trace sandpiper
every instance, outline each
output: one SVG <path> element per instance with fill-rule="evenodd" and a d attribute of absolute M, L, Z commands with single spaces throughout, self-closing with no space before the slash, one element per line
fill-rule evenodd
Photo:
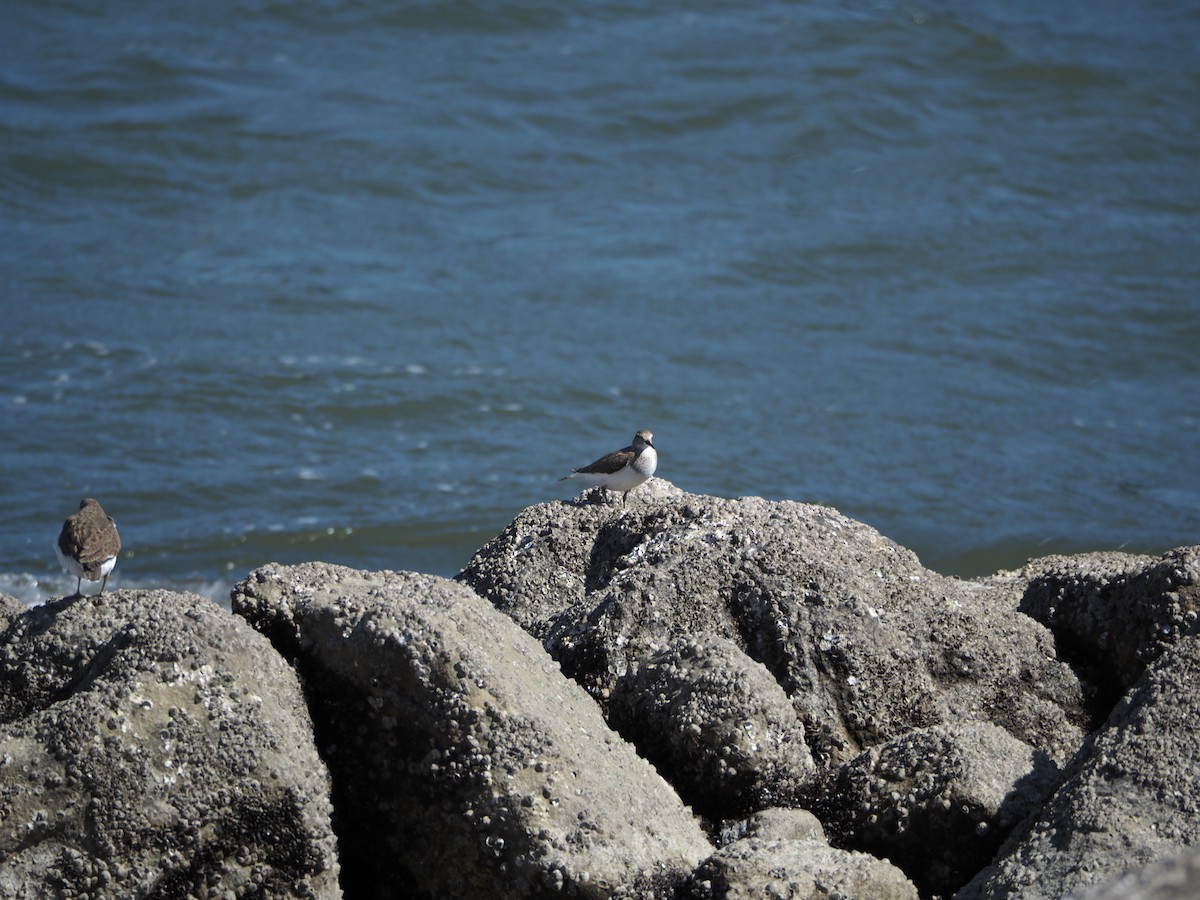
<path fill-rule="evenodd" d="M 79 511 L 65 521 L 54 548 L 60 563 L 67 572 L 77 576 L 77 588 L 75 596 L 81 596 L 81 581 L 86 578 L 89 582 L 102 581 L 100 593 L 103 593 L 109 573 L 113 570 L 121 545 L 119 534 L 112 517 L 106 514 L 97 500 L 93 498 L 87 498 L 81 501 Z"/>
<path fill-rule="evenodd" d="M 636 433 L 630 446 L 607 454 L 589 465 L 577 469 L 560 480 L 579 479 L 611 491 L 619 491 L 623 493 L 622 506 L 626 504 L 628 492 L 649 479 L 656 472 L 657 454 L 652 442 L 652 432 L 643 429 Z"/>

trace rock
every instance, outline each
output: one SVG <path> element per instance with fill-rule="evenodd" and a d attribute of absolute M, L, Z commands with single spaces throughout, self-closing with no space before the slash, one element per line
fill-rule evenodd
<path fill-rule="evenodd" d="M 1187 636 L 1153 663 L 1117 706 L 1102 729 L 1090 738 L 1066 771 L 1062 785 L 1037 816 L 1012 834 L 995 861 L 956 896 L 961 900 L 1018 896 L 1031 900 L 1062 897 L 1114 879 L 1133 868 L 1178 854 L 1200 842 L 1200 748 L 1194 735 L 1200 704 L 1195 686 L 1200 678 L 1200 636 Z"/>
<path fill-rule="evenodd" d="M 1069 666 L 1057 659 L 1051 633 L 1017 610 L 1022 586 L 1000 581 L 964 582 L 923 569 L 915 555 L 866 526 L 825 507 L 756 498 L 729 500 L 690 494 L 652 478 L 626 510 L 582 499 L 531 506 L 477 554 L 458 576 L 541 641 L 565 669 L 603 703 L 643 658 L 685 634 L 699 640 L 726 639 L 767 668 L 795 706 L 817 762 L 839 764 L 866 748 L 932 725 L 968 720 L 993 723 L 1059 762 L 1070 758 L 1089 725 L 1081 685 Z"/>
<path fill-rule="evenodd" d="M 712 851 L 694 817 L 666 782 L 606 725 L 593 699 L 562 674 L 538 643 L 466 587 L 440 578 L 409 573 L 365 572 L 316 563 L 292 567 L 272 565 L 258 570 L 234 589 L 233 606 L 297 663 L 312 701 L 319 743 L 333 775 L 345 890 L 359 897 L 497 898 L 559 895 L 588 897 L 665 895 Z"/>
<path fill-rule="evenodd" d="M 715 817 L 771 806 L 781 796 L 795 795 L 799 782 L 815 768 L 804 740 L 803 726 L 782 688 L 762 665 L 753 661 L 731 642 L 719 637 L 703 643 L 680 636 L 665 649 L 649 654 L 634 670 L 617 680 L 610 702 L 610 723 L 637 745 L 692 806 Z"/>
<path fill-rule="evenodd" d="M 1072 896 L 1071 900 L 1194 900 L 1200 896 L 1200 849 L 1192 848 L 1183 853 L 1165 858 L 1122 875 L 1102 885 L 1087 889 Z"/>
<path fill-rule="evenodd" d="M 745 827 L 746 834 L 719 850 L 696 871 L 686 896 L 700 900 L 748 900 L 755 898 L 788 898 L 792 900 L 824 900 L 835 897 L 881 900 L 918 900 L 918 891 L 895 866 L 864 853 L 834 849 L 825 842 L 819 824 L 812 815 L 801 810 L 767 810 L 751 818 Z"/>
<path fill-rule="evenodd" d="M 811 840 L 826 843 L 825 831 L 819 819 L 808 810 L 792 808 L 769 807 L 755 813 L 731 826 L 732 832 L 722 843 L 727 844 L 745 837 L 753 837 L 773 841 L 800 841 Z"/>
<path fill-rule="evenodd" d="M 1098 703 L 1108 709 L 1120 694 L 1136 682 L 1147 665 L 1194 627 L 1200 607 L 1200 545 L 1173 550 L 1157 558 L 1109 552 L 1039 559 L 1028 563 L 1016 577 L 1028 582 L 1019 608 L 1053 630 L 1066 657 L 1104 690 Z"/>
<path fill-rule="evenodd" d="M 26 612 L 29 608 L 26 604 L 15 598 L 6 595 L 0 594 L 0 631 L 6 629 L 11 621 L 18 616 Z"/>
<path fill-rule="evenodd" d="M 904 870 L 925 895 L 950 896 L 992 858 L 1006 836 L 1027 815 L 1035 811 L 1057 781 L 1058 769 L 1047 757 L 990 723 L 965 722 L 919 729 L 865 752 L 838 768 L 824 771 L 809 782 L 800 800 L 817 813 L 836 844 L 886 858 Z"/>
<path fill-rule="evenodd" d="M 97 596 L 52 601 L 10 617 L 0 639 L 0 896 L 11 898 L 250 896 L 340 898 L 326 770 L 315 751 L 308 714 L 295 676 L 263 637 L 204 597 L 161 591 L 118 591 Z"/>

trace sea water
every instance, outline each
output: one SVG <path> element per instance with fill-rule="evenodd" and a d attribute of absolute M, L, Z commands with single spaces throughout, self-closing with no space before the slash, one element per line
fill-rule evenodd
<path fill-rule="evenodd" d="M 92 495 L 116 518 L 125 547 L 109 586 L 197 589 L 219 600 L 255 565 L 312 560 L 451 575 L 526 505 L 570 497 L 579 486 L 556 479 L 651 428 L 660 454 L 658 474 L 690 492 L 822 502 L 873 525 L 943 572 L 978 576 L 1041 554 L 1108 548 L 1155 552 L 1200 540 L 1200 6 L 1175 0 L 1158 3 L 604 3 L 45 3 L 7 3 L 0 85 L 0 305 L 0 589 L 33 603 L 74 588 L 50 548 L 63 519 Z"/>

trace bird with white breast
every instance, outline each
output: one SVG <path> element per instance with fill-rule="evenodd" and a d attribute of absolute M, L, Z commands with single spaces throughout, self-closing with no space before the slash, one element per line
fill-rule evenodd
<path fill-rule="evenodd" d="M 609 491 L 622 492 L 622 506 L 626 504 L 629 491 L 644 483 L 654 474 L 657 464 L 657 455 L 651 431 L 642 429 L 636 433 L 630 446 L 610 453 L 583 467 L 575 469 L 560 480 L 577 479 Z"/>

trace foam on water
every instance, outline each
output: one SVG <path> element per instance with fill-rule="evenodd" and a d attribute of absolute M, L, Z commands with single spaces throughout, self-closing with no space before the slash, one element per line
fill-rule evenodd
<path fill-rule="evenodd" d="M 49 600 L 74 594 L 76 586 L 75 578 L 51 574 L 40 576 L 29 573 L 0 573 L 0 594 L 12 597 L 30 606 L 37 606 Z M 205 597 L 226 608 L 230 607 L 230 593 L 235 583 L 234 579 L 224 580 L 195 577 L 164 583 L 156 580 L 128 579 L 120 576 L 118 569 L 108 580 L 105 590 L 106 595 L 119 590 L 153 590 L 164 589 L 176 592 L 189 592 Z M 85 596 L 99 594 L 100 584 L 84 582 L 80 587 Z"/>

